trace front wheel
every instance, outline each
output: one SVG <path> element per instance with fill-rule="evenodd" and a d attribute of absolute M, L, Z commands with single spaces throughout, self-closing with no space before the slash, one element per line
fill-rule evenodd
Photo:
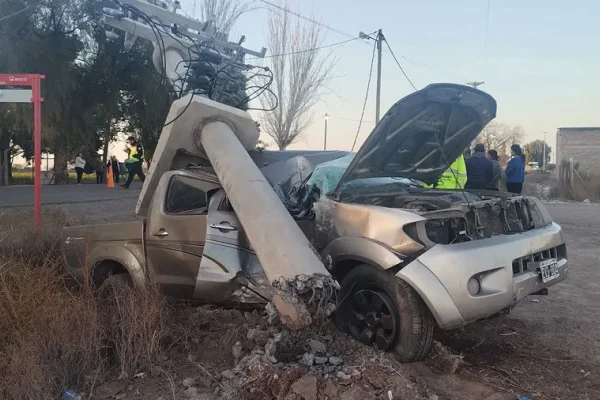
<path fill-rule="evenodd" d="M 335 317 L 336 323 L 339 329 L 352 335 L 361 342 L 368 345 L 374 345 L 382 350 L 391 351 L 400 362 L 413 362 L 423 360 L 431 348 L 434 326 L 434 320 L 426 305 L 410 285 L 381 269 L 364 264 L 356 267 L 350 271 L 342 281 L 338 298 L 339 302 Z"/>

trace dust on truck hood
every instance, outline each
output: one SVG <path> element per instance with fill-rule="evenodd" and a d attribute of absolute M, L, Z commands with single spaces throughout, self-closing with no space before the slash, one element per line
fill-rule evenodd
<path fill-rule="evenodd" d="M 414 179 L 430 184 L 436 182 L 449 165 L 466 149 L 469 144 L 496 115 L 496 101 L 489 94 L 468 86 L 442 83 L 430 85 L 423 89 L 407 96 L 393 105 L 376 126 L 356 155 L 344 174 L 335 191 L 338 196 L 343 184 L 356 179 L 376 177 L 400 177 Z"/>

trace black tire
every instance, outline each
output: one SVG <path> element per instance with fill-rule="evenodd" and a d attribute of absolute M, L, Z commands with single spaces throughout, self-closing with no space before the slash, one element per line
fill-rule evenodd
<path fill-rule="evenodd" d="M 119 273 L 110 275 L 103 281 L 98 290 L 100 298 L 107 300 L 114 299 L 117 295 L 133 288 L 133 283 L 131 278 L 128 273 Z"/>
<path fill-rule="evenodd" d="M 366 293 L 379 299 L 389 306 L 391 314 L 395 316 L 392 322 L 386 323 L 394 328 L 393 332 L 388 330 L 393 338 L 385 344 L 375 338 L 376 344 L 380 349 L 391 351 L 400 362 L 414 362 L 424 360 L 432 345 L 434 326 L 434 319 L 423 301 L 410 285 L 379 268 L 363 264 L 352 269 L 343 279 L 338 297 L 338 308 L 335 315 L 336 324 L 340 330 L 351 334 L 361 342 L 368 344 L 365 336 L 359 337 L 356 324 L 351 321 L 367 321 L 355 317 L 357 311 L 356 296 L 361 297 Z M 370 339 L 374 338 L 371 332 Z"/>

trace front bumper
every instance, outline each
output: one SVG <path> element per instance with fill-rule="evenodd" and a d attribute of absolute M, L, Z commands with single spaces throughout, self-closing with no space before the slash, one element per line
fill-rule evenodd
<path fill-rule="evenodd" d="M 492 315 L 515 304 L 524 297 L 562 281 L 567 277 L 568 269 L 566 253 L 554 249 L 565 249 L 562 231 L 559 225 L 553 223 L 547 227 L 519 234 L 495 236 L 491 238 L 456 244 L 435 246 L 400 270 L 395 276 L 408 282 L 422 297 L 442 329 L 451 329 Z M 534 269 L 525 270 L 513 267 L 514 261 L 542 252 L 547 255 L 549 249 L 557 259 L 559 276 L 544 284 L 539 271 Z M 477 277 L 481 284 L 481 292 L 474 296 L 468 292 L 467 283 L 473 277 Z"/>

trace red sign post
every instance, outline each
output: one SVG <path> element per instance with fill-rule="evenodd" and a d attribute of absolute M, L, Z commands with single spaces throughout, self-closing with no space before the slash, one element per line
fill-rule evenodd
<path fill-rule="evenodd" d="M 37 228 L 41 228 L 41 104 L 44 100 L 41 96 L 41 80 L 46 78 L 44 75 L 36 74 L 0 74 L 0 102 L 22 102 L 23 96 L 18 96 L 24 91 L 31 91 L 30 101 L 34 106 L 34 204 L 35 224 Z M 24 89 L 24 87 L 29 87 L 32 89 Z"/>

